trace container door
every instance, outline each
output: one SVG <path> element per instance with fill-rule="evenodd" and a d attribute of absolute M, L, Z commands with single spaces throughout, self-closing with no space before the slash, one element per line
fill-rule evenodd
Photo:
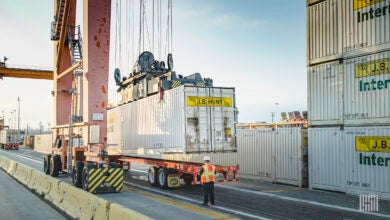
<path fill-rule="evenodd" d="M 190 153 L 191 152 L 208 152 L 212 150 L 211 130 L 210 119 L 210 110 L 207 106 L 207 101 L 209 96 L 209 92 L 207 88 L 197 87 L 185 87 L 186 98 L 185 115 L 186 124 L 185 129 L 186 151 Z"/>
<path fill-rule="evenodd" d="M 234 89 L 222 88 L 209 88 L 209 100 L 212 100 L 212 102 L 208 107 L 210 114 L 210 120 L 212 139 L 212 151 L 217 152 L 229 151 L 233 151 L 236 149 L 235 138 L 235 128 L 234 105 Z"/>

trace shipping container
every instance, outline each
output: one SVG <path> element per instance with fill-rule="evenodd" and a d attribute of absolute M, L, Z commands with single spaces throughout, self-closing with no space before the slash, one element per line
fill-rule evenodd
<path fill-rule="evenodd" d="M 258 129 L 241 129 L 237 130 L 237 153 L 211 153 L 189 154 L 165 154 L 161 155 L 163 159 L 196 162 L 203 162 L 203 157 L 206 155 L 210 156 L 212 164 L 240 164 L 239 176 L 247 178 L 260 180 L 290 184 L 300 186 L 307 186 L 307 130 L 299 128 L 260 128 Z"/>
<path fill-rule="evenodd" d="M 42 134 L 40 135 L 35 135 L 33 141 L 34 139 L 34 151 L 42 153 L 48 154 L 52 153 L 52 134 Z"/>
<path fill-rule="evenodd" d="M 306 10 L 307 20 L 307 65 L 310 66 L 339 59 L 344 59 L 367 55 L 390 50 L 390 21 L 389 17 L 390 13 L 390 0 L 365 1 L 351 0 L 327 0 L 320 2 L 308 3 L 307 12 Z"/>
<path fill-rule="evenodd" d="M 10 129 L 0 130 L 0 144 L 1 148 L 7 148 L 8 145 L 17 146 L 19 145 L 20 137 L 20 133 L 18 130 Z"/>
<path fill-rule="evenodd" d="M 346 186 L 346 192 L 352 194 L 374 194 L 378 195 L 382 198 L 390 199 L 390 130 L 389 126 L 385 127 L 378 126 L 374 127 L 351 127 L 345 128 L 345 139 L 344 137 L 346 152 L 344 161 L 346 172 L 346 178 L 345 182 Z"/>
<path fill-rule="evenodd" d="M 343 82 L 342 65 L 337 61 L 310 67 L 308 67 L 308 116 L 309 126 L 313 126 L 342 124 L 343 110 Z"/>
<path fill-rule="evenodd" d="M 351 194 L 375 194 L 384 199 L 390 199 L 390 174 L 389 170 L 390 164 L 390 126 L 378 126 L 362 127 L 346 127 L 342 130 L 336 127 L 330 128 L 309 128 L 309 184 L 310 188 L 314 188 L 339 191 Z"/>
<path fill-rule="evenodd" d="M 24 136 L 23 141 L 23 143 L 24 147 L 28 147 L 33 149 L 34 147 L 34 136 Z"/>
<path fill-rule="evenodd" d="M 345 150 L 342 143 L 342 133 L 339 127 L 330 127 L 326 128 L 308 128 L 308 138 L 309 146 L 308 144 L 309 172 L 309 184 L 310 188 L 314 188 L 338 191 L 344 192 L 345 180 L 346 176 L 345 169 Z"/>
<path fill-rule="evenodd" d="M 320 2 L 324 1 L 326 0 L 307 0 L 306 2 L 307 6 L 311 6 Z"/>
<path fill-rule="evenodd" d="M 341 0 L 340 11 L 341 9 L 341 16 L 339 16 L 339 25 L 343 27 L 343 31 L 339 32 L 342 34 L 342 44 L 344 56 L 346 58 L 365 55 L 372 53 L 376 53 L 380 51 L 390 50 L 390 18 L 389 20 L 390 12 L 390 0 L 363 1 L 351 0 Z"/>
<path fill-rule="evenodd" d="M 336 0 L 327 0 L 311 6 L 307 7 L 306 15 L 307 19 L 307 52 L 308 66 L 320 63 L 327 62 L 337 59 L 342 58 L 341 35 L 340 33 L 342 28 L 339 24 L 340 15 L 339 14 L 339 2 Z"/>
<path fill-rule="evenodd" d="M 124 155 L 130 155 L 134 154 L 145 155 L 157 155 L 165 153 L 176 153 L 219 152 L 236 151 L 236 130 L 235 125 L 237 122 L 236 115 L 235 92 L 233 88 L 181 86 L 162 93 L 143 98 L 139 95 L 140 100 L 131 102 L 108 110 L 108 138 L 109 152 Z"/>
<path fill-rule="evenodd" d="M 347 125 L 371 125 L 390 124 L 390 52 L 381 53 L 345 60 L 344 65 L 344 123 Z"/>

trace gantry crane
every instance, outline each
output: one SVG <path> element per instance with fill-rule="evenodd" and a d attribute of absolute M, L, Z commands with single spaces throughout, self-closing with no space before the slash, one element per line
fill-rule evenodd
<path fill-rule="evenodd" d="M 54 0 L 54 7 L 55 15 L 51 27 L 51 39 L 54 43 L 54 104 L 53 153 L 44 156 L 44 171 L 52 176 L 58 176 L 60 172 L 68 173 L 72 176 L 73 184 L 93 193 L 106 192 L 119 192 L 123 184 L 123 172 L 114 158 L 109 157 L 106 150 L 107 132 L 106 108 L 108 97 L 107 93 L 109 57 L 110 33 L 111 0 L 83 0 L 83 30 L 81 31 L 79 26 L 75 26 L 76 8 L 76 0 Z"/>

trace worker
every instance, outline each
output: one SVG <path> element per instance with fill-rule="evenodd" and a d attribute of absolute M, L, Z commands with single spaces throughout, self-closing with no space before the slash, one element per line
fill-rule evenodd
<path fill-rule="evenodd" d="M 215 204 L 214 188 L 215 174 L 216 173 L 215 166 L 210 164 L 210 157 L 205 155 L 204 159 L 204 163 L 206 163 L 200 168 L 199 173 L 199 174 L 201 178 L 201 182 L 204 194 L 204 198 L 203 203 L 204 206 L 209 206 L 208 203 L 209 199 L 212 206 L 216 205 Z"/>

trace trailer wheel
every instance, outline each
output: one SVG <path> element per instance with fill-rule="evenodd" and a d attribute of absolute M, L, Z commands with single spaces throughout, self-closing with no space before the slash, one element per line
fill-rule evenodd
<path fill-rule="evenodd" d="M 49 164 L 50 175 L 53 177 L 58 177 L 60 169 L 61 169 L 61 163 L 60 156 L 58 155 L 52 155 L 50 159 L 50 166 Z"/>
<path fill-rule="evenodd" d="M 44 158 L 44 170 L 45 174 L 50 174 L 50 161 L 51 155 L 49 154 L 47 155 L 45 155 Z"/>
<path fill-rule="evenodd" d="M 160 188 L 165 189 L 168 187 L 168 173 L 169 175 L 168 169 L 164 168 L 160 168 L 158 172 L 158 181 Z"/>
<path fill-rule="evenodd" d="M 186 185 L 188 186 L 192 184 L 193 179 L 193 175 L 191 174 L 183 174 L 183 177 L 182 178 L 185 184 Z"/>
<path fill-rule="evenodd" d="M 76 165 L 77 166 L 73 167 L 72 178 L 72 182 L 75 186 L 80 188 L 82 183 L 82 174 L 84 165 L 83 162 L 79 161 L 76 161 Z"/>
<path fill-rule="evenodd" d="M 149 184 L 153 186 L 157 186 L 158 184 L 158 174 L 157 170 L 158 168 L 153 166 L 149 168 L 148 175 L 148 180 Z"/>

